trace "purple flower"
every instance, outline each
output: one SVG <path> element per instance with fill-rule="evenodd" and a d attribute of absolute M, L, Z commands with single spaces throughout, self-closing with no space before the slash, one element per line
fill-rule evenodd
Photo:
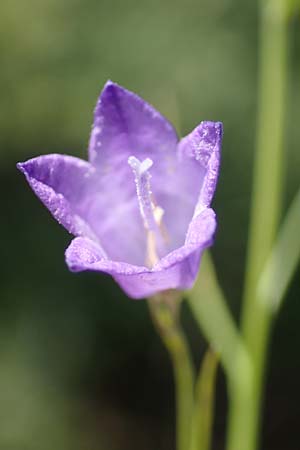
<path fill-rule="evenodd" d="M 190 288 L 195 281 L 202 251 L 212 244 L 216 223 L 215 212 L 209 207 L 214 193 L 219 170 L 222 124 L 213 122 L 203 122 L 184 138 L 179 140 L 171 124 L 151 106 L 136 95 L 109 81 L 105 85 L 95 109 L 94 121 L 89 144 L 89 162 L 67 155 L 53 154 L 37 157 L 18 165 L 33 190 L 59 223 L 75 236 L 65 253 L 67 265 L 74 272 L 88 270 L 105 272 L 111 275 L 131 298 L 140 298 L 150 296 L 160 291 L 172 288 L 181 289 Z"/>

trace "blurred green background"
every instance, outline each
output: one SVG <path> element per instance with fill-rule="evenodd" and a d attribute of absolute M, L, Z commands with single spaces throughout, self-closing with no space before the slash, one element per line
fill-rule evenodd
<path fill-rule="evenodd" d="M 128 300 L 109 277 L 91 273 L 73 274 L 66 269 L 63 253 L 71 238 L 53 219 L 32 193 L 15 166 L 16 162 L 36 155 L 56 152 L 68 153 L 85 158 L 93 110 L 99 93 L 108 78 L 138 93 L 166 115 L 183 136 L 202 120 L 222 120 L 225 128 L 221 176 L 214 205 L 219 217 L 219 227 L 213 253 L 219 277 L 237 318 L 243 277 L 251 185 L 251 173 L 255 138 L 258 35 L 257 5 L 252 0 L 188 0 L 184 1 L 132 0 L 0 0 L 0 173 L 1 195 L 0 374 L 0 450 L 170 450 L 174 448 L 174 404 L 171 368 L 167 356 L 152 327 L 145 302 Z M 300 332 L 299 271 L 291 286 L 274 334 L 267 383 L 263 438 L 263 450 L 299 450 L 300 380 Z M 285 153 L 286 177 L 285 209 L 299 184 L 300 98 L 300 26 L 298 17 L 291 22 L 290 79 Z M 227 404 L 224 376 L 219 373 L 213 448 L 223 449 Z M 199 361 L 206 345 L 186 307 L 184 318 L 194 350 L 195 360 Z"/>

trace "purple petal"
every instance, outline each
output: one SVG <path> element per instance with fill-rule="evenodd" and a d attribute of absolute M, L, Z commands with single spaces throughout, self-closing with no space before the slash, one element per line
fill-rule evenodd
<path fill-rule="evenodd" d="M 187 228 L 195 212 L 199 212 L 205 207 L 210 205 L 214 192 L 217 180 L 220 161 L 220 152 L 222 132 L 222 124 L 213 122 L 202 122 L 195 130 L 179 142 L 177 150 L 177 160 L 175 170 L 167 176 L 162 177 L 159 182 L 159 190 L 157 194 L 157 202 L 165 209 L 164 222 L 170 238 L 170 248 L 173 249 L 183 245 Z"/>
<path fill-rule="evenodd" d="M 63 225 L 68 231 L 76 236 L 86 236 L 101 243 L 106 254 L 112 259 L 121 260 L 143 265 L 145 258 L 145 234 L 143 226 L 135 196 L 131 198 L 127 190 L 118 188 L 119 180 L 115 177 L 109 180 L 89 163 L 70 156 L 53 154 L 34 158 L 24 163 L 19 163 L 18 167 L 24 174 L 31 187 L 59 223 Z M 134 180 L 132 180 L 133 190 L 135 190 Z"/>
<path fill-rule="evenodd" d="M 127 256 L 125 260 L 138 264 L 143 264 L 146 258 L 145 251 L 146 234 L 141 220 L 135 184 L 134 176 L 128 162 L 128 158 L 133 156 L 142 161 L 150 157 L 153 162 L 151 170 L 151 188 L 155 202 L 160 201 L 160 192 L 168 183 L 168 175 L 174 173 L 176 165 L 176 147 L 178 140 L 175 130 L 165 118 L 150 105 L 138 96 L 116 84 L 109 81 L 105 85 L 95 109 L 94 120 L 89 146 L 89 157 L 91 162 L 99 171 L 99 175 L 103 181 L 103 187 L 105 191 L 111 190 L 112 194 L 108 198 L 117 198 L 124 211 L 120 217 L 113 213 L 114 220 L 128 229 L 128 216 L 131 224 L 139 224 L 135 228 L 134 233 L 128 233 L 128 240 L 123 240 L 123 246 L 130 242 L 130 236 L 137 245 L 138 249 L 131 252 L 138 256 L 133 259 L 130 257 L 130 248 L 125 252 Z M 175 248 L 174 241 L 171 248 Z M 112 256 L 117 257 L 115 251 Z M 164 209 L 164 205 L 160 205 Z"/>
<path fill-rule="evenodd" d="M 174 153 L 178 139 L 175 131 L 171 124 L 158 112 L 150 105 L 137 95 L 108 80 L 101 94 L 95 109 L 93 126 L 90 139 L 89 148 L 90 161 L 101 168 L 117 173 L 121 163 L 129 170 L 126 164 L 129 156 L 133 155 L 142 160 L 149 156 L 154 162 L 154 166 L 158 167 Z"/>
<path fill-rule="evenodd" d="M 186 289 L 191 287 L 195 280 L 197 274 L 200 258 L 203 250 L 211 244 L 216 225 L 215 214 L 212 209 L 207 209 L 194 218 L 189 228 L 185 245 L 169 254 L 151 269 L 141 266 L 137 266 L 126 263 L 113 261 L 106 259 L 103 255 L 99 246 L 94 242 L 86 238 L 77 238 L 73 240 L 66 252 L 66 261 L 71 271 L 76 271 L 91 270 L 105 272 L 113 276 L 127 294 L 133 298 L 143 298 L 154 294 L 160 291 L 168 289 Z"/>
<path fill-rule="evenodd" d="M 155 269 L 159 269 L 166 268 L 175 261 L 178 262 L 182 261 L 196 250 L 200 248 L 204 249 L 212 245 L 213 241 L 213 237 L 216 229 L 216 216 L 214 211 L 210 208 L 206 208 L 201 213 L 194 217 L 189 225 L 184 245 L 178 248 L 161 259 L 155 267 Z"/>
<path fill-rule="evenodd" d="M 94 124 L 91 135 L 89 151 L 91 161 L 102 172 L 101 176 L 107 178 L 105 185 L 111 185 L 112 176 L 115 196 L 122 196 L 126 195 L 127 201 L 136 201 L 136 196 L 133 177 L 129 167 L 126 163 L 129 157 L 133 156 L 142 161 L 150 157 L 153 163 L 151 170 L 151 189 L 155 203 L 163 209 L 165 213 L 163 218 L 164 224 L 169 236 L 167 250 L 170 251 L 184 244 L 186 230 L 194 212 L 202 187 L 204 193 L 204 184 L 208 188 L 208 178 L 212 172 L 208 168 L 210 156 L 213 159 L 216 136 L 220 129 L 220 125 L 212 122 L 204 122 L 193 132 L 181 141 L 178 152 L 176 152 L 177 137 L 173 128 L 157 111 L 138 96 L 109 81 L 105 87 L 96 106 Z M 133 222 L 139 222 L 139 212 L 137 208 L 131 216 Z M 134 262 L 144 263 L 145 258 L 140 258 Z M 210 180 L 210 197 L 213 193 L 212 184 Z M 210 205 L 207 197 L 205 205 Z"/>
<path fill-rule="evenodd" d="M 129 157 L 134 157 L 142 161 L 149 158 L 154 162 L 151 171 L 151 186 L 155 198 L 162 186 L 168 183 L 167 179 L 169 174 L 174 172 L 176 164 L 176 147 L 178 140 L 175 130 L 167 120 L 150 105 L 138 96 L 116 84 L 109 81 L 105 85 L 95 109 L 94 122 L 89 145 L 89 159 L 107 178 L 114 182 L 116 190 L 122 191 L 127 190 L 129 196 L 135 196 L 134 176 L 127 162 Z"/>
<path fill-rule="evenodd" d="M 95 234 L 85 219 L 83 212 L 89 195 L 89 180 L 93 178 L 95 170 L 89 163 L 74 157 L 56 154 L 52 154 L 34 158 L 22 163 L 18 163 L 17 167 L 25 176 L 29 184 L 33 190 L 59 223 L 63 225 L 69 232 L 75 235 L 85 235 L 95 239 Z"/>
<path fill-rule="evenodd" d="M 195 204 L 198 200 L 202 207 L 206 207 L 210 206 L 215 190 L 219 172 L 220 158 L 222 135 L 222 123 L 218 122 L 208 122 L 201 122 L 199 126 L 194 129 L 191 133 L 181 140 L 178 146 L 178 157 L 181 162 L 182 172 L 182 178 L 185 182 L 184 189 L 184 195 L 195 200 Z"/>

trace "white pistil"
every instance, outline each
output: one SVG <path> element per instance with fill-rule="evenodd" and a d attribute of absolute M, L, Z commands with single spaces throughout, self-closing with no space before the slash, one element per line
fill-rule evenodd
<path fill-rule="evenodd" d="M 147 251 L 146 264 L 151 267 L 159 261 L 158 250 L 163 245 L 163 241 L 161 232 L 162 218 L 165 211 L 160 207 L 155 205 L 153 201 L 150 183 L 151 175 L 149 171 L 153 164 L 152 160 L 148 158 L 141 162 L 138 158 L 130 155 L 128 162 L 132 169 L 135 177 L 136 189 L 139 205 L 140 212 L 143 219 L 145 229 L 147 233 Z"/>

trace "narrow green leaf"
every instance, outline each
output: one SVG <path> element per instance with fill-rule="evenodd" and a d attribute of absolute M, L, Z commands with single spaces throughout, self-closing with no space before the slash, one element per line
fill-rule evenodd
<path fill-rule="evenodd" d="M 277 311 L 282 303 L 285 294 L 289 284 L 296 269 L 300 256 L 300 188 L 290 207 L 282 226 L 281 227 L 276 241 L 269 258 L 267 261 L 258 283 L 258 298 L 271 308 L 273 312 Z"/>
<path fill-rule="evenodd" d="M 242 345 L 238 331 L 226 302 L 224 295 L 219 285 L 214 268 L 212 260 L 208 252 L 205 252 L 202 259 L 201 268 L 197 281 L 193 289 L 187 292 L 188 301 L 195 318 L 199 326 L 210 345 L 215 352 L 220 355 L 221 364 L 229 375 L 233 370 L 233 357 L 237 350 L 242 351 Z"/>

